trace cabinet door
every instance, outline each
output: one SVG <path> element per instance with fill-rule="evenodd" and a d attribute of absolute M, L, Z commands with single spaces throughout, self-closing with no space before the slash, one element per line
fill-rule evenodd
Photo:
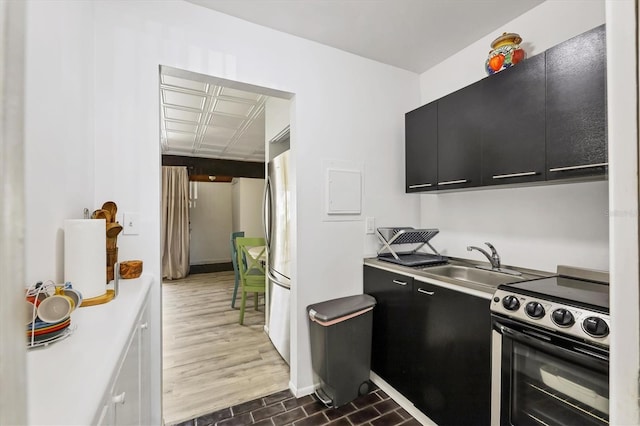
<path fill-rule="evenodd" d="M 150 324 L 148 307 L 145 305 L 143 308 L 139 323 L 140 335 L 139 365 L 140 373 L 140 425 L 151 424 L 151 361 L 150 331 L 149 328 Z"/>
<path fill-rule="evenodd" d="M 607 157 L 606 114 L 606 62 L 605 29 L 603 25 L 560 44 L 546 51 L 546 132 L 547 154 L 547 179 L 558 179 L 597 175 L 604 175 L 606 171 Z"/>
<path fill-rule="evenodd" d="M 372 342 L 371 369 L 397 390 L 407 396 L 415 384 L 411 376 L 407 354 L 411 350 L 408 345 L 413 341 L 410 328 L 410 323 L 407 313 L 411 299 L 412 286 L 413 278 L 389 272 L 364 265 L 364 292 L 374 297 L 377 302 L 373 312 L 373 329 Z"/>
<path fill-rule="evenodd" d="M 437 103 L 433 102 L 410 112 L 405 115 L 405 151 L 406 193 L 433 190 L 437 188 L 437 109 Z"/>
<path fill-rule="evenodd" d="M 545 180 L 545 55 L 540 54 L 523 61 L 512 67 L 485 79 L 483 89 L 485 104 L 483 112 L 485 116 L 482 149 L 482 185 L 509 184 Z"/>
<path fill-rule="evenodd" d="M 113 416 L 114 414 L 114 406 L 111 397 L 110 392 L 106 397 L 100 413 L 99 414 L 96 424 L 98 426 L 108 426 L 114 424 Z"/>
<path fill-rule="evenodd" d="M 136 425 L 140 424 L 140 329 L 136 327 L 117 376 L 112 393 L 112 399 L 114 407 L 114 425 Z"/>
<path fill-rule="evenodd" d="M 414 284 L 412 312 L 413 332 L 417 347 L 415 351 L 407 353 L 414 368 L 413 374 L 417 392 L 413 397 L 414 405 L 439 425 L 490 425 L 491 369 L 491 340 L 490 301 L 478 297 L 417 281 Z"/>
<path fill-rule="evenodd" d="M 438 101 L 438 189 L 443 190 L 477 186 L 481 184 L 480 174 L 481 168 L 481 137 L 484 126 L 483 117 L 482 80 L 446 96 Z"/>

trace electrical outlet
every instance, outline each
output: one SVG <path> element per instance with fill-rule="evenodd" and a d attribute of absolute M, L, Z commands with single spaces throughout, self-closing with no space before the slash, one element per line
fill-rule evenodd
<path fill-rule="evenodd" d="M 375 218 L 373 217 L 367 217 L 366 220 L 366 234 L 374 234 L 375 226 Z"/>

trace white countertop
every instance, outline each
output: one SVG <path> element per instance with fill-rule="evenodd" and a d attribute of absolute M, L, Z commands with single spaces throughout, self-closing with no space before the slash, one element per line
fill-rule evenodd
<path fill-rule="evenodd" d="M 94 420 L 123 350 L 128 341 L 132 328 L 153 281 L 152 276 L 144 275 L 136 279 L 120 280 L 118 297 L 106 304 L 79 308 L 71 314 L 71 325 L 76 327 L 75 332 L 65 339 L 45 347 L 30 349 L 27 354 L 28 423 L 32 425 L 89 425 Z"/>

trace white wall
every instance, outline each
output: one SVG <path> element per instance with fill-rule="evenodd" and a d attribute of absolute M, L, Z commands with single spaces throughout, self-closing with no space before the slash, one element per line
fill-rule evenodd
<path fill-rule="evenodd" d="M 313 383 L 305 307 L 314 302 L 362 292 L 362 253 L 376 252 L 376 239 L 364 235 L 363 221 L 321 223 L 321 167 L 323 158 L 364 162 L 363 216 L 376 216 L 378 223 L 418 225 L 418 198 L 404 195 L 404 113 L 419 104 L 418 75 L 268 29 L 184 2 L 153 1 L 137 2 L 106 1 L 72 2 L 42 2 L 32 5 L 27 21 L 31 40 L 27 78 L 29 108 L 27 160 L 29 167 L 27 189 L 32 206 L 26 220 L 30 230 L 27 268 L 34 277 L 55 275 L 61 246 L 56 243 L 63 218 L 80 216 L 82 207 L 109 199 L 116 201 L 122 211 L 140 212 L 140 235 L 119 240 L 120 257 L 143 259 L 146 272 L 160 278 L 160 156 L 158 102 L 159 64 L 294 93 L 291 124 L 293 233 L 297 263 L 291 272 L 297 285 L 292 292 L 292 339 L 291 386 L 298 394 L 311 392 Z M 152 290 L 152 325 L 160 325 L 160 287 L 158 281 Z M 161 345 L 159 332 L 153 334 L 152 345 L 159 354 Z M 157 401 L 161 387 L 159 374 L 152 384 Z M 160 372 L 159 358 L 154 360 L 153 371 Z"/>
<path fill-rule="evenodd" d="M 233 206 L 232 211 L 233 216 L 232 227 L 232 232 L 245 231 L 245 237 L 255 237 L 264 238 L 264 233 L 262 215 L 262 204 L 265 179 L 245 178 L 236 178 L 232 184 L 232 202 Z"/>
<path fill-rule="evenodd" d="M 290 149 L 290 141 L 279 138 L 279 143 L 269 143 L 286 128 L 290 125 L 290 118 L 291 100 L 271 97 L 265 102 L 265 137 L 266 147 L 265 154 L 269 161 L 289 149 Z"/>
<path fill-rule="evenodd" d="M 265 139 L 267 142 L 273 139 L 273 138 L 290 124 L 290 109 L 291 101 L 287 99 L 283 99 L 271 97 L 265 102 Z"/>
<path fill-rule="evenodd" d="M 229 240 L 232 229 L 232 208 L 231 183 L 219 183 L 197 182 L 198 192 L 198 198 L 194 207 L 190 209 L 190 222 L 191 234 L 190 249 L 190 265 L 231 262 L 231 256 Z"/>
<path fill-rule="evenodd" d="M 493 242 L 502 258 L 503 263 L 554 272 L 559 264 L 609 270 L 608 195 L 607 181 L 586 183 L 569 184 L 510 189 L 505 188 L 442 194 L 421 194 L 421 226 L 439 228 L 441 232 L 433 241 L 434 246 L 449 255 L 478 260 L 486 260 L 479 254 L 466 252 L 467 245 L 480 245 L 486 241 Z M 605 19 L 604 1 L 583 0 L 569 2 L 547 1 L 494 31 L 421 75 L 421 94 L 423 105 L 485 77 L 484 65 L 491 41 L 504 32 L 518 32 L 523 38 L 523 47 L 528 55 L 535 55 L 565 40 L 604 23 Z"/>
<path fill-rule="evenodd" d="M 92 21 L 93 5 L 89 2 L 60 1 L 42 2 L 29 1 L 27 5 L 25 99 L 25 143 L 26 233 L 25 238 L 26 284 L 50 279 L 63 283 L 63 225 L 65 219 L 82 218 L 84 207 L 92 211 L 101 207 L 106 198 L 98 202 L 94 196 L 94 116 L 93 25 Z"/>

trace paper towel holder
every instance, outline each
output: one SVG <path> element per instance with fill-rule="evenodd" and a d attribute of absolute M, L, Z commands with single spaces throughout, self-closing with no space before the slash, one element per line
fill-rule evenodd
<path fill-rule="evenodd" d="M 119 261 L 115 265 L 113 285 L 113 289 L 107 289 L 104 295 L 99 296 L 91 299 L 85 299 L 81 305 L 81 307 L 92 306 L 107 303 L 114 299 L 118 296 L 119 290 L 119 281 L 120 277 L 119 270 Z"/>

